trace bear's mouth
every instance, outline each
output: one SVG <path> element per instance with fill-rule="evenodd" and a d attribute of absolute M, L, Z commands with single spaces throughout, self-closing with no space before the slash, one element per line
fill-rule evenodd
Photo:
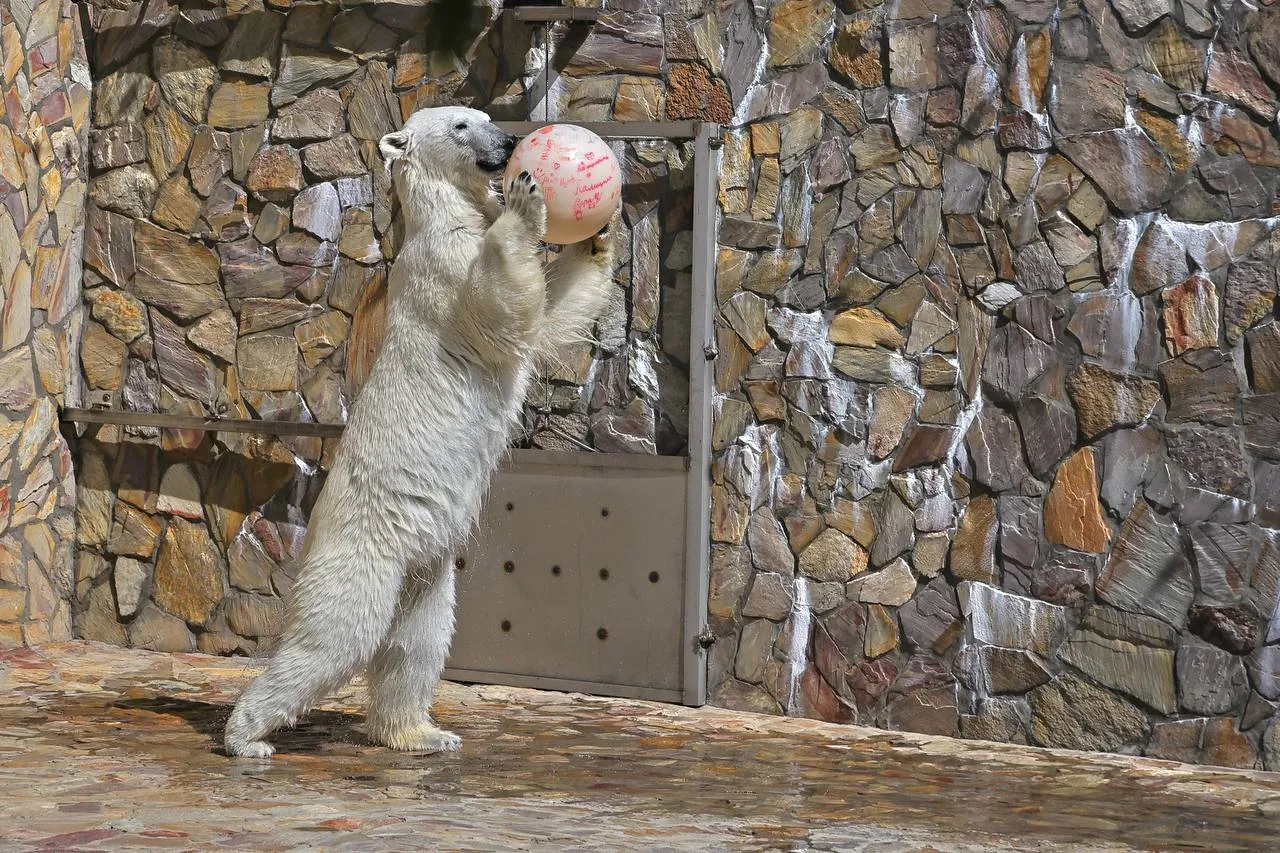
<path fill-rule="evenodd" d="M 500 158 L 495 160 L 477 158 L 477 165 L 486 172 L 495 173 L 504 169 L 510 157 L 505 155 Z"/>

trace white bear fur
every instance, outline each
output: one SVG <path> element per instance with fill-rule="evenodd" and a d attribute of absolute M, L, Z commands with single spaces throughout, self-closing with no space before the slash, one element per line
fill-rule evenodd
<path fill-rule="evenodd" d="M 447 107 L 421 110 L 380 143 L 406 217 L 406 239 L 390 274 L 386 339 L 351 414 L 331 471 L 312 511 L 285 634 L 267 668 L 242 694 L 225 728 L 225 747 L 233 755 L 266 758 L 275 750 L 265 739 L 364 668 L 371 688 L 366 730 L 373 741 L 401 750 L 432 751 L 459 749 L 460 738 L 435 726 L 429 712 L 454 630 L 454 552 L 471 533 L 490 480 L 517 423 L 528 383 L 539 362 L 553 358 L 560 346 L 586 338 L 611 286 L 611 239 L 602 234 L 561 251 L 544 272 L 541 257 L 546 213 L 540 190 L 526 175 L 512 185 L 503 209 L 491 188 L 515 141 L 476 110 Z"/>

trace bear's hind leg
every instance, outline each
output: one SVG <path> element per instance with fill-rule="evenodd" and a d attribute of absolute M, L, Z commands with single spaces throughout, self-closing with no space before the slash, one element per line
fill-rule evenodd
<path fill-rule="evenodd" d="M 394 749 L 416 752 L 452 751 L 460 748 L 461 738 L 437 727 L 429 715 L 433 697 L 446 661 L 454 630 L 455 578 L 451 562 L 445 559 L 418 575 L 411 571 L 401 595 L 400 608 L 387 635 L 368 668 L 370 698 L 367 731 L 371 739 Z"/>
<path fill-rule="evenodd" d="M 275 749 L 264 739 L 281 726 L 291 725 L 325 695 L 342 686 L 370 660 L 391 624 L 403 572 L 388 566 L 368 571 L 352 571 L 347 555 L 331 555 L 324 564 L 309 563 L 302 568 L 291 605 L 290 625 L 265 671 L 251 683 L 237 702 L 224 732 L 224 746 L 231 755 L 261 758 L 271 757 Z M 334 601 L 348 610 L 334 613 Z"/>

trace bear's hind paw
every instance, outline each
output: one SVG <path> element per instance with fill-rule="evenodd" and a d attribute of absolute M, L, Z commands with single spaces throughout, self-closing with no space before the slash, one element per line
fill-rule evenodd
<path fill-rule="evenodd" d="M 441 729 L 429 723 L 422 723 L 406 728 L 377 732 L 374 739 L 387 747 L 401 751 L 428 753 L 458 751 L 461 747 L 462 739 L 452 732 Z"/>
<path fill-rule="evenodd" d="M 232 756 L 259 759 L 269 759 L 273 756 L 275 749 L 271 744 L 265 741 L 259 740 L 226 746 Z"/>

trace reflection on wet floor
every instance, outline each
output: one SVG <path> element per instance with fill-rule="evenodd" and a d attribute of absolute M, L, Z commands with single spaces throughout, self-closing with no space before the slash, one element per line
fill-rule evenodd
<path fill-rule="evenodd" d="M 255 668 L 243 659 L 164 655 L 85 644 L 66 644 L 0 655 L 0 850 L 203 849 L 447 850 L 576 849 L 978 850 L 1273 849 L 1280 832 L 1280 774 L 1217 770 L 1114 756 L 1095 756 L 895 733 L 730 712 L 506 688 L 445 685 L 436 711 L 441 723 L 465 737 L 459 755 L 408 755 L 368 746 L 360 735 L 359 690 L 348 691 L 275 740 L 280 752 L 273 762 L 228 759 L 217 748 L 230 704 Z"/>

